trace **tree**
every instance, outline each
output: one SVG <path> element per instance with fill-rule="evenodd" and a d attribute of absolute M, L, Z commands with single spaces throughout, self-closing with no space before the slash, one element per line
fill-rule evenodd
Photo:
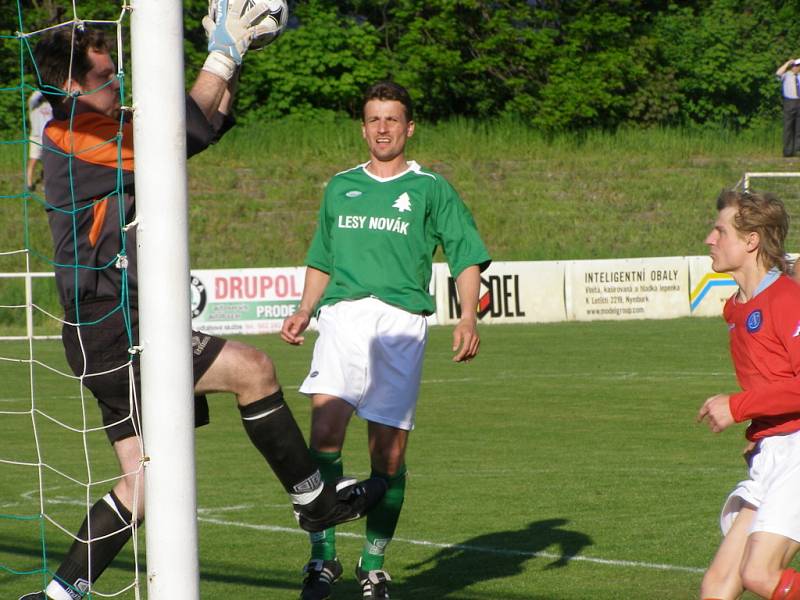
<path fill-rule="evenodd" d="M 248 56 L 245 62 L 238 97 L 238 108 L 249 119 L 269 119 L 288 114 L 297 114 L 317 117 L 322 113 L 344 113 L 355 115 L 359 114 L 361 95 L 368 85 L 387 76 L 387 60 L 380 50 L 380 39 L 375 27 L 368 22 L 359 22 L 355 18 L 341 15 L 335 9 L 315 0 L 297 7 L 296 16 L 299 25 L 285 32 L 271 47 Z"/>

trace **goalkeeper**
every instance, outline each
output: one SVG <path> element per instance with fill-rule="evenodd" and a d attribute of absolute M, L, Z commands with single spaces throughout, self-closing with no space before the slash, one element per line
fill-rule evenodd
<path fill-rule="evenodd" d="M 347 425 L 353 413 L 367 421 L 372 475 L 387 480 L 387 494 L 366 519 L 366 540 L 356 570 L 364 599 L 388 598 L 388 575 L 383 568 L 385 550 L 393 536 L 404 499 L 406 476 L 405 451 L 414 420 L 427 334 L 427 317 L 435 308 L 429 290 L 434 248 L 443 247 L 460 296 L 461 318 L 453 332 L 454 362 L 469 361 L 478 353 L 477 308 L 481 272 L 491 262 L 467 207 L 450 184 L 442 177 L 406 160 L 405 147 L 415 128 L 408 91 L 393 82 L 381 82 L 368 89 L 364 98 L 362 131 L 371 160 L 334 176 L 326 187 L 316 232 L 308 253 L 304 289 L 298 310 L 284 321 L 281 334 L 287 343 L 298 344 L 316 309 L 320 334 L 315 346 L 310 372 L 299 390 L 312 398 L 311 448 L 327 481 L 342 475 L 342 449 Z M 331 585 L 344 572 L 336 553 L 333 529 L 311 536 L 311 552 L 301 595 L 304 600 L 321 600 L 329 597 Z"/>
<path fill-rule="evenodd" d="M 57 289 L 66 314 L 62 337 L 68 361 L 75 375 L 92 374 L 82 380 L 97 398 L 107 434 L 119 461 L 121 476 L 111 490 L 91 508 L 72 545 L 45 591 L 25 595 L 25 599 L 75 600 L 84 596 L 131 536 L 133 523 L 143 520 L 140 437 L 137 405 L 130 417 L 128 368 L 129 348 L 137 344 L 136 232 L 131 228 L 125 240 L 121 226 L 135 220 L 132 125 L 120 116 L 119 85 L 107 42 L 98 30 L 68 27 L 47 34 L 34 49 L 43 88 L 54 110 L 54 118 L 44 131 L 44 168 L 48 218 L 54 242 Z M 209 422 L 206 392 L 234 392 L 245 430 L 289 494 L 300 525 L 310 532 L 362 516 L 383 494 L 386 484 L 378 479 L 357 483 L 343 479 L 337 487 L 324 483 L 284 398 L 271 359 L 264 353 L 247 345 L 192 331 L 196 425 Z M 232 127 L 231 106 L 238 69 L 254 31 L 241 14 L 241 2 L 222 2 L 214 20 L 205 19 L 210 53 L 186 100 L 187 150 L 190 156 L 203 150 Z M 138 399 L 138 360 L 132 360 Z M 114 143 L 121 126 L 121 141 Z"/>

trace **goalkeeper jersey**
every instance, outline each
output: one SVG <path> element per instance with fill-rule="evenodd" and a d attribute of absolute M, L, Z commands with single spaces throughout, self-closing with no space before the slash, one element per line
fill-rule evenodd
<path fill-rule="evenodd" d="M 372 296 L 416 314 L 432 314 L 436 309 L 429 291 L 433 255 L 437 245 L 443 248 L 453 277 L 457 277 L 466 267 L 478 264 L 483 271 L 489 264 L 491 259 L 479 235 L 471 214 L 455 190 L 441 175 L 424 170 L 413 160 L 406 171 L 394 177 L 383 179 L 370 174 L 364 164 L 338 174 L 327 184 L 320 210 L 318 226 L 307 256 L 306 265 L 329 274 L 330 280 L 318 306 Z"/>
<path fill-rule="evenodd" d="M 723 314 L 729 329 L 731 355 L 742 392 L 731 395 L 730 406 L 733 417 L 738 422 L 751 419 L 746 436 L 753 441 L 769 436 L 789 433 L 800 430 L 800 285 L 787 276 L 771 273 L 762 285 L 763 289 L 746 303 L 737 302 L 735 293 L 726 303 Z"/>
<path fill-rule="evenodd" d="M 47 124 L 43 133 L 43 152 L 44 182 L 48 218 L 53 239 L 56 282 L 62 306 L 73 307 L 80 302 L 122 298 L 124 276 L 131 304 L 137 303 L 135 227 L 123 234 L 123 227 L 135 219 L 133 132 L 131 123 L 93 112 L 82 112 L 72 116 L 58 115 Z M 219 113 L 210 123 L 191 97 L 187 95 L 186 108 L 187 152 L 189 156 L 201 151 L 217 140 L 233 123 L 233 119 Z M 118 268 L 126 264 L 128 269 Z M 170 241 L 164 240 L 166 248 Z"/>

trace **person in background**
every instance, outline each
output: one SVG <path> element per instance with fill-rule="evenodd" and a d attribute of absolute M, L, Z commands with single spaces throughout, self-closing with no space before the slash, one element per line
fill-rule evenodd
<path fill-rule="evenodd" d="M 777 69 L 776 75 L 781 82 L 783 105 L 783 157 L 791 157 L 800 152 L 800 59 L 790 59 Z"/>
<path fill-rule="evenodd" d="M 29 139 L 29 155 L 26 173 L 26 183 L 29 190 L 35 190 L 39 177 L 37 171 L 37 165 L 41 159 L 42 155 L 42 134 L 45 126 L 52 117 L 52 109 L 50 104 L 39 90 L 32 92 L 28 100 L 28 117 L 30 122 Z"/>

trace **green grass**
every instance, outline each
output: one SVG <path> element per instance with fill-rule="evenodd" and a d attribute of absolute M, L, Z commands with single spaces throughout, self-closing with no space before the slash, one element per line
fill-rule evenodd
<path fill-rule="evenodd" d="M 720 539 L 716 517 L 726 494 L 746 472 L 739 453 L 744 441 L 742 425 L 717 436 L 693 421 L 700 404 L 712 393 L 737 389 L 727 354 L 725 327 L 721 320 L 696 318 L 665 321 L 609 322 L 482 327 L 482 355 L 467 366 L 450 362 L 450 328 L 432 328 L 417 419 L 408 454 L 409 478 L 406 504 L 386 565 L 394 579 L 394 599 L 441 598 L 465 600 L 612 600 L 634 598 L 681 600 L 695 598 L 701 576 Z M 244 435 L 231 396 L 212 396 L 212 425 L 197 431 L 198 494 L 202 598 L 295 598 L 307 549 L 305 536 L 294 526 L 285 494 Z M 296 417 L 303 426 L 308 423 L 308 402 L 295 391 L 309 364 L 311 345 L 292 349 L 273 336 L 245 338 L 273 355 Z M 0 565 L 20 571 L 40 566 L 39 523 L 0 519 Z M 0 512 L 26 516 L 38 514 L 35 470 L 1 465 Z M 35 370 L 36 391 L 45 408 L 79 423 L 77 382 L 65 382 L 44 369 Z M 82 448 L 76 435 L 62 435 L 39 419 L 46 461 L 82 479 Z M 30 417 L 0 415 L 1 458 L 32 459 Z M 80 521 L 79 509 L 66 501 L 80 500 L 81 490 L 50 472 L 44 480 L 51 501 L 46 507 L 71 530 Z M 360 549 L 362 524 L 342 526 L 338 546 L 347 573 L 336 589 L 335 598 L 359 597 L 352 570 Z M 21 410 L 29 405 L 26 366 L 3 361 L 0 410 Z M 345 471 L 362 477 L 368 471 L 363 423 L 354 419 L 345 450 Z M 90 436 L 89 451 L 96 463 L 96 478 L 114 473 L 112 453 L 101 435 Z M 0 570 L 2 598 L 35 588 L 42 575 L 11 575 Z M 128 550 L 102 578 L 102 591 L 112 591 L 124 583 L 133 557 Z M 46 525 L 49 564 L 61 557 L 69 543 L 64 534 Z M 47 364 L 64 368 L 58 342 L 37 342 L 33 352 Z M 25 357 L 27 348 L 22 344 L 2 344 L 0 355 Z M 89 400 L 87 414 L 95 420 L 97 411 Z"/>
<path fill-rule="evenodd" d="M 421 123 L 409 146 L 408 156 L 448 177 L 467 201 L 493 256 L 498 260 L 553 260 L 703 254 L 702 241 L 713 216 L 713 200 L 722 188 L 734 186 L 745 171 L 797 171 L 800 161 L 780 158 L 780 126 L 740 133 L 719 129 L 695 130 L 624 130 L 547 138 L 525 125 L 508 122 L 483 123 L 456 121 L 437 124 Z M 334 173 L 367 160 L 358 122 L 350 121 L 307 123 L 288 119 L 277 122 L 236 126 L 219 144 L 189 161 L 191 251 L 193 268 L 227 268 L 251 266 L 285 266 L 301 264 L 314 228 L 323 186 Z M 50 270 L 50 239 L 40 197 L 22 198 L 22 153 L 17 145 L 0 145 L 0 225 L 6 233 L 3 250 L 28 246 L 34 251 L 33 270 Z M 17 267 L 0 257 L 0 269 L 11 270 Z M 26 210 L 29 216 L 28 238 L 21 224 Z"/>

